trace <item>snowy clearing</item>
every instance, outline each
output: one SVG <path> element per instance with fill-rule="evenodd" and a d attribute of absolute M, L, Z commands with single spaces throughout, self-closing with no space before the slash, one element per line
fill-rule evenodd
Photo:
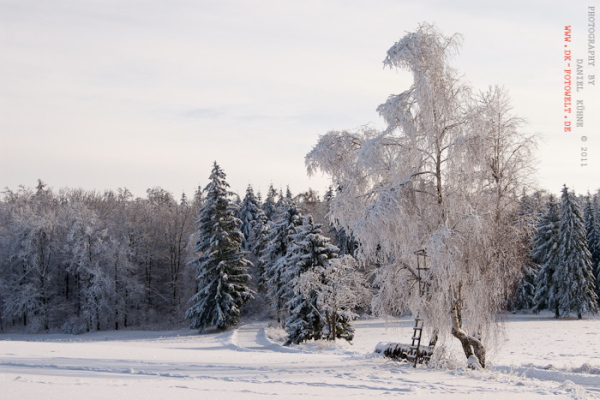
<path fill-rule="evenodd" d="M 334 345 L 320 342 L 288 347 L 280 346 L 284 338 L 278 330 L 267 326 L 267 322 L 252 322 L 225 333 L 208 332 L 200 335 L 188 330 L 151 332 L 138 331 L 97 332 L 78 336 L 9 334 L 0 334 L 0 383 L 3 388 L 2 399 L 160 399 L 171 398 L 184 399 L 213 398 L 242 399 L 269 398 L 370 398 L 384 396 L 417 396 L 423 399 L 504 399 L 508 398 L 539 399 L 552 397 L 568 399 L 600 398 L 600 319 L 570 320 L 554 320 L 549 313 L 538 315 L 511 315 L 506 325 L 506 335 L 502 347 L 489 353 L 489 368 L 484 371 L 470 371 L 461 366 L 453 370 L 435 370 L 392 361 L 372 352 L 378 342 L 408 341 L 412 333 L 413 320 L 409 318 L 389 320 L 378 319 L 357 321 L 354 345 L 339 342 Z M 462 366 L 456 340 L 447 344 Z"/>

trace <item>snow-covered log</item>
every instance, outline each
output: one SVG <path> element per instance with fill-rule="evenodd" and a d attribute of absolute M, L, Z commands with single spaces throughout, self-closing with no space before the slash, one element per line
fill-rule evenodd
<path fill-rule="evenodd" d="M 397 360 L 406 360 L 412 362 L 414 362 L 415 355 L 411 348 L 412 346 L 408 344 L 397 343 L 393 342 L 381 342 L 376 345 L 375 353 L 383 354 L 386 357 Z M 416 355 L 418 359 L 417 363 L 427 363 L 431 358 L 433 354 L 434 348 L 433 346 L 419 346 L 416 352 Z"/>

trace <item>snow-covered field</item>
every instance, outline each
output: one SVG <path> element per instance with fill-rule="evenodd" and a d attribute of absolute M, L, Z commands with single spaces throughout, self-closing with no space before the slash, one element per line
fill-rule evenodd
<path fill-rule="evenodd" d="M 409 364 L 392 361 L 372 352 L 378 342 L 407 341 L 412 334 L 412 319 L 356 321 L 356 340 L 352 346 L 340 341 L 335 345 L 313 343 L 289 348 L 280 346 L 279 331 L 262 322 L 249 323 L 231 332 L 198 334 L 189 330 L 152 332 L 140 331 L 99 332 L 79 336 L 6 334 L 0 335 L 0 399 L 179 399 L 332 398 L 356 399 L 395 396 L 412 396 L 424 399 L 544 399 L 549 397 L 571 399 L 600 398 L 600 319 L 572 320 L 554 320 L 550 314 L 509 316 L 502 345 L 489 354 L 489 368 L 484 371 L 466 370 L 454 341 L 448 342 L 448 351 L 456 354 L 460 364 L 455 369 L 437 370 L 421 366 L 415 369 Z"/>

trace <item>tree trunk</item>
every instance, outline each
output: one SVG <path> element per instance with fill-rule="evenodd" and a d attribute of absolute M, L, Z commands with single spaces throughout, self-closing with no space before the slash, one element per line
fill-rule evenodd
<path fill-rule="evenodd" d="M 460 341 L 467 360 L 472 356 L 475 356 L 482 368 L 485 368 L 485 362 L 486 352 L 485 348 L 479 339 L 469 335 L 462 329 L 462 324 L 460 315 L 459 306 L 456 304 L 452 311 L 452 329 L 451 333 Z"/>
<path fill-rule="evenodd" d="M 429 344 L 430 347 L 435 347 L 436 343 L 437 345 L 438 336 L 438 332 L 436 329 L 432 334 Z"/>
<path fill-rule="evenodd" d="M 337 314 L 336 312 L 332 312 L 326 311 L 325 316 L 326 323 L 329 331 L 326 339 L 331 341 L 335 341 L 337 336 Z"/>
<path fill-rule="evenodd" d="M 335 341 L 337 336 L 337 314 L 338 313 L 334 312 L 332 314 L 332 340 Z"/>

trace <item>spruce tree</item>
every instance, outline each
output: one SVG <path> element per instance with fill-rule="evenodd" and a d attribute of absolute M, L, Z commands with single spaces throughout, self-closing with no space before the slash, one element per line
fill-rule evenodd
<path fill-rule="evenodd" d="M 600 236 L 600 188 L 593 197 L 593 206 L 595 210 L 597 229 Z M 600 302 L 600 257 L 599 255 L 598 265 L 597 263 L 595 272 L 596 280 L 596 290 L 599 297 Z"/>
<path fill-rule="evenodd" d="M 324 201 L 327 205 L 329 207 L 335 196 L 334 189 L 333 191 L 333 186 L 330 185 L 327 190 L 323 198 Z"/>
<path fill-rule="evenodd" d="M 256 265 L 255 275 L 257 279 L 256 285 L 259 291 L 264 292 L 266 288 L 263 256 L 269 243 L 268 242 L 268 238 L 272 222 L 267 220 L 263 212 L 264 220 L 260 219 L 260 223 L 255 224 L 251 233 L 254 242 L 252 250 L 256 260 L 255 267 Z"/>
<path fill-rule="evenodd" d="M 283 279 L 284 270 L 288 267 L 285 256 L 291 243 L 291 235 L 296 232 L 296 227 L 302 223 L 301 212 L 293 201 L 286 205 L 285 209 L 281 210 L 278 214 L 277 220 L 268 224 L 266 230 L 264 237 L 264 243 L 260 259 L 263 271 L 263 279 L 267 288 L 267 295 L 271 300 L 275 308 L 277 321 L 281 323 L 285 304 L 283 287 L 285 283 Z"/>
<path fill-rule="evenodd" d="M 289 185 L 287 185 L 286 187 L 285 200 L 288 202 L 290 202 L 294 201 L 294 196 L 293 196 L 291 191 L 289 187 Z"/>
<path fill-rule="evenodd" d="M 215 161 L 209 182 L 205 189 L 206 195 L 198 221 L 198 237 L 195 250 L 200 255 L 189 263 L 195 269 L 198 282 L 198 291 L 189 301 L 194 304 L 187 310 L 185 317 L 191 320 L 190 328 L 201 331 L 207 327 L 215 325 L 219 329 L 224 330 L 236 324 L 239 319 L 241 307 L 251 299 L 253 294 L 248 285 L 250 277 L 246 272 L 251 264 L 245 257 L 247 253 L 241 250 L 243 235 L 239 228 L 242 222 L 235 216 L 235 209 L 230 200 L 232 194 L 226 190 L 229 186 L 225 180 L 225 174 Z"/>
<path fill-rule="evenodd" d="M 588 246 L 592 257 L 592 264 L 595 277 L 596 287 L 596 294 L 600 297 L 600 225 L 597 219 L 598 210 L 595 206 L 595 203 L 588 192 L 584 212 L 587 236 Z"/>
<path fill-rule="evenodd" d="M 597 313 L 597 296 L 594 291 L 595 285 L 592 267 L 592 256 L 588 248 L 584 219 L 579 205 L 574 195 L 564 186 L 562 191 L 561 202 L 561 217 L 559 227 L 559 246 L 558 250 L 559 262 L 557 271 L 558 289 L 557 297 L 559 309 L 565 313 L 576 313 L 580 320 L 584 313 Z"/>
<path fill-rule="evenodd" d="M 297 287 L 298 280 L 302 274 L 312 271 L 325 269 L 328 265 L 328 261 L 337 257 L 338 248 L 328 243 L 329 239 L 321 234 L 321 228 L 320 224 L 314 224 L 311 216 L 306 216 L 302 225 L 298 226 L 297 233 L 292 235 L 292 243 L 286 255 L 288 267 L 284 272 L 283 276 L 285 281 L 286 297 L 291 297 L 287 304 L 289 315 L 286 322 L 286 330 L 288 334 L 288 339 L 285 344 L 297 344 L 309 340 L 322 338 L 327 326 L 325 316 L 321 314 L 318 308 L 318 296 L 315 290 L 306 293 Z M 349 326 L 342 319 L 341 329 L 337 334 L 341 337 L 346 336 L 343 328 Z"/>
<path fill-rule="evenodd" d="M 295 293 L 300 293 L 306 298 L 317 296 L 317 303 L 316 308 L 319 312 L 320 317 L 324 320 L 325 324 L 322 330 L 322 339 L 331 340 L 344 339 L 350 342 L 355 334 L 351 322 L 359 317 L 353 311 L 356 307 L 369 305 L 372 296 L 365 275 L 356 269 L 356 261 L 350 254 L 328 259 L 325 266 L 316 266 L 305 272 L 295 279 L 294 286 Z"/>
<path fill-rule="evenodd" d="M 536 306 L 535 299 L 536 289 L 535 280 L 539 272 L 538 265 L 528 260 L 523 263 L 522 272 L 523 276 L 516 288 L 515 298 L 511 305 L 514 310 L 531 310 Z"/>
<path fill-rule="evenodd" d="M 262 208 L 268 220 L 272 221 L 276 218 L 277 208 L 276 202 L 277 192 L 274 188 L 272 184 L 269 187 L 265 201 L 262 206 Z"/>
<path fill-rule="evenodd" d="M 262 226 L 266 223 L 267 219 L 264 212 L 260 206 L 258 199 L 254 194 L 253 188 L 250 184 L 246 190 L 246 194 L 240 206 L 238 216 L 242 223 L 241 228 L 244 238 L 242 245 L 242 249 L 255 253 L 254 249 L 258 239 L 256 235 L 262 231 Z"/>
<path fill-rule="evenodd" d="M 550 309 L 555 311 L 557 318 L 559 315 L 558 303 L 556 298 L 557 288 L 557 283 L 555 275 L 559 260 L 558 257 L 558 236 L 560 216 L 558 206 L 554 197 L 551 195 L 548 202 L 548 211 L 539 221 L 533 243 L 533 247 L 531 255 L 532 259 L 539 267 L 539 271 L 535 279 L 535 284 L 534 311 L 539 311 L 543 309 Z"/>
<path fill-rule="evenodd" d="M 278 198 L 276 204 L 276 208 L 279 210 L 285 209 L 287 205 L 288 202 L 287 199 L 284 194 L 282 189 L 280 188 L 278 195 Z"/>
<path fill-rule="evenodd" d="M 254 194 L 253 187 L 249 185 L 238 212 L 238 216 L 242 222 L 241 229 L 244 236 L 244 240 L 242 244 L 243 249 L 250 252 L 249 257 L 254 267 L 250 271 L 255 283 L 255 288 L 257 292 L 262 292 L 264 288 L 263 276 L 264 272 L 260 257 L 264 244 L 264 238 L 268 230 L 266 229 L 267 219 L 260 205 L 260 201 Z"/>
<path fill-rule="evenodd" d="M 531 253 L 533 247 L 532 232 L 535 231 L 536 224 L 539 222 L 540 217 L 537 205 L 535 203 L 534 196 L 523 194 L 520 200 L 520 209 L 517 215 L 516 224 L 521 234 L 521 245 L 524 253 L 522 271 L 522 276 L 517 285 L 514 298 L 510 303 L 510 308 L 517 310 L 531 310 L 535 305 L 534 299 L 535 297 L 535 279 L 539 272 L 539 265 L 531 259 Z"/>

